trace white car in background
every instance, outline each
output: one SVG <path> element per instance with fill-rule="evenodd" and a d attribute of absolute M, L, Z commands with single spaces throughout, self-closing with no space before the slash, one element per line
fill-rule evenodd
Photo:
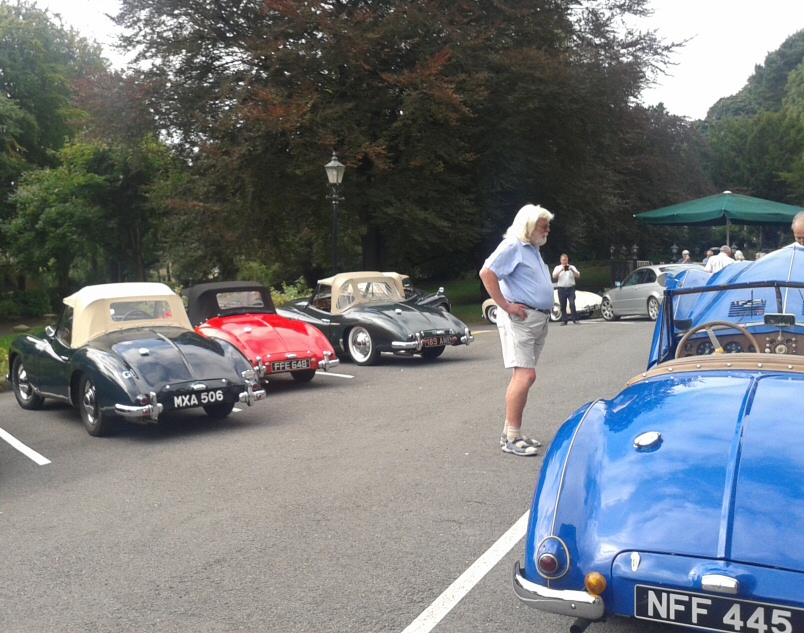
<path fill-rule="evenodd" d="M 576 312 L 579 317 L 586 318 L 590 317 L 601 308 L 602 297 L 594 293 L 585 291 L 576 290 Z M 490 298 L 483 302 L 481 310 L 484 318 L 493 324 L 497 324 L 497 314 L 498 306 L 494 300 Z M 550 316 L 550 320 L 555 322 L 562 320 L 563 316 L 560 305 L 557 291 L 554 287 L 554 304 Z"/>

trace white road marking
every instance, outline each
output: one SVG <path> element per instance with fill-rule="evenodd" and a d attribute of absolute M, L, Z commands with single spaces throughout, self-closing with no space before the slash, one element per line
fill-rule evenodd
<path fill-rule="evenodd" d="M 6 441 L 10 445 L 28 457 L 40 466 L 49 464 L 52 462 L 21 442 L 4 430 L 0 428 L 0 438 Z"/>
<path fill-rule="evenodd" d="M 475 562 L 401 633 L 429 633 L 513 547 L 525 535 L 529 513 L 527 511 L 510 529 Z"/>
<path fill-rule="evenodd" d="M 332 372 L 328 372 L 317 370 L 316 373 L 317 375 L 326 376 L 331 376 L 335 377 L 352 379 L 355 377 L 352 375 L 343 374 Z"/>

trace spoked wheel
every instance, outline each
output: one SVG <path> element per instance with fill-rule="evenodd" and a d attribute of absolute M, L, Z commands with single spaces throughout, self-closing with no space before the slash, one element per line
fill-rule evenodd
<path fill-rule="evenodd" d="M 649 318 L 653 321 L 656 321 L 658 317 L 660 308 L 659 300 L 651 296 L 647 302 L 647 309 Z"/>
<path fill-rule="evenodd" d="M 294 380 L 298 382 L 309 382 L 315 377 L 316 370 L 311 369 L 309 370 L 295 371 L 291 372 L 291 375 Z"/>
<path fill-rule="evenodd" d="M 613 321 L 619 319 L 619 316 L 615 315 L 613 308 L 609 299 L 605 298 L 602 302 L 601 307 L 601 314 L 603 318 L 607 321 Z"/>
<path fill-rule="evenodd" d="M 421 352 L 421 356 L 426 360 L 432 360 L 437 358 L 442 355 L 445 349 L 445 346 L 440 346 L 423 348 Z"/>
<path fill-rule="evenodd" d="M 79 384 L 79 407 L 83 423 L 91 436 L 100 437 L 109 434 L 113 427 L 113 416 L 103 413 L 100 409 L 97 402 L 97 394 L 95 384 L 89 376 L 83 376 Z"/>
<path fill-rule="evenodd" d="M 221 419 L 226 417 L 231 413 L 234 408 L 234 403 L 223 402 L 212 405 L 203 406 L 204 410 L 210 418 L 217 419 Z"/>
<path fill-rule="evenodd" d="M 14 360 L 11 376 L 13 389 L 16 398 L 19 404 L 23 409 L 30 410 L 35 410 L 40 409 L 43 405 L 44 401 L 43 397 L 35 393 L 33 386 L 29 381 L 21 357 L 17 356 Z"/>
<path fill-rule="evenodd" d="M 348 338 L 348 350 L 351 357 L 354 362 L 359 365 L 374 365 L 378 361 L 379 353 L 375 346 L 370 333 L 364 327 L 358 326 L 349 331 Z"/>
<path fill-rule="evenodd" d="M 554 322 L 561 321 L 563 314 L 561 307 L 558 303 L 554 303 L 553 307 L 550 314 L 550 320 Z"/>

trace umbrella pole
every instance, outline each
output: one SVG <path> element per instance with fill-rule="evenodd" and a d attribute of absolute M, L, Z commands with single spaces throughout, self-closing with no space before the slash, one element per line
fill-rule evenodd
<path fill-rule="evenodd" d="M 726 244 L 731 245 L 730 238 L 730 223 L 728 217 L 726 219 L 726 227 L 727 231 L 726 236 Z"/>

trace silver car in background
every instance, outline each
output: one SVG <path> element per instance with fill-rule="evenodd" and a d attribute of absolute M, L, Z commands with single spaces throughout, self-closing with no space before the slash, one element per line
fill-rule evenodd
<path fill-rule="evenodd" d="M 657 281 L 658 277 L 662 272 L 675 273 L 693 267 L 700 267 L 700 264 L 659 264 L 640 267 L 631 272 L 622 282 L 616 282 L 615 287 L 603 295 L 601 306 L 601 314 L 605 320 L 610 321 L 616 320 L 623 316 L 647 316 L 654 321 L 658 318 L 659 311 L 665 289 Z"/>

